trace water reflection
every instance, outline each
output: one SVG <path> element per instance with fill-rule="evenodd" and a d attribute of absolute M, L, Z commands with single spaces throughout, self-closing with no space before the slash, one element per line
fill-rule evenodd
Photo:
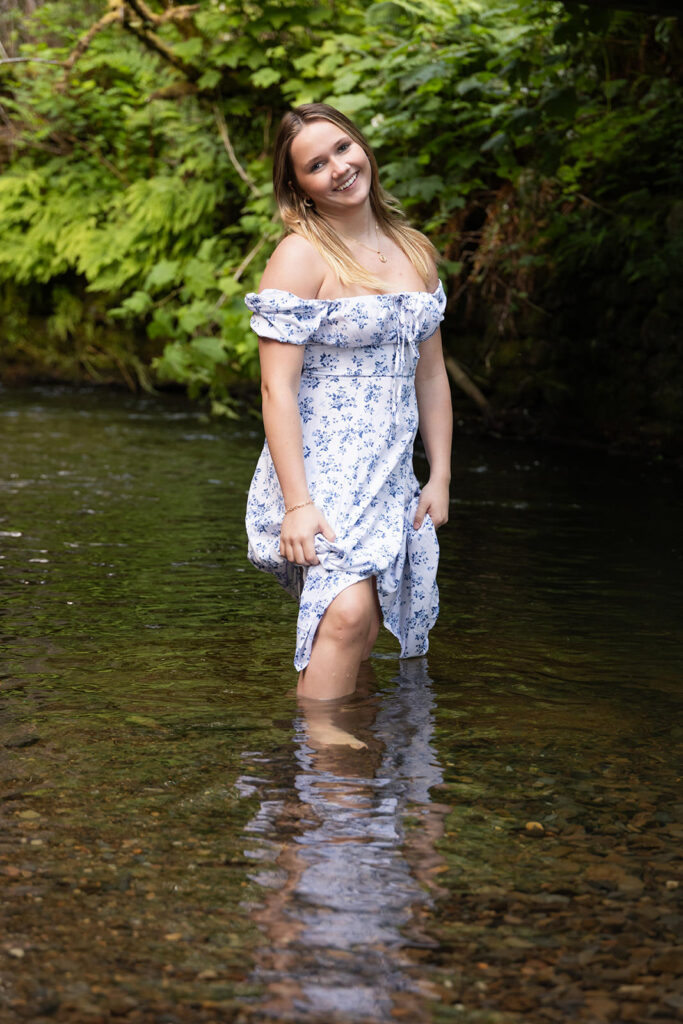
<path fill-rule="evenodd" d="M 302 704 L 295 725 L 291 786 L 280 765 L 276 782 L 260 788 L 258 811 L 245 830 L 252 841 L 247 855 L 268 862 L 252 877 L 263 887 L 264 899 L 253 915 L 267 940 L 256 955 L 255 980 L 267 990 L 260 1012 L 282 1020 L 304 1018 L 392 1021 L 398 997 L 408 1019 L 426 1019 L 423 1003 L 431 994 L 423 978 L 420 982 L 407 950 L 434 945 L 420 929 L 421 914 L 431 907 L 443 863 L 434 846 L 443 833 L 443 819 L 448 808 L 432 800 L 430 790 L 444 780 L 433 741 L 434 699 L 425 658 L 400 661 L 399 673 L 384 690 L 379 689 L 372 667 L 366 668 L 354 697 L 330 705 Z M 254 775 L 243 776 L 240 783 L 245 795 L 254 791 Z"/>

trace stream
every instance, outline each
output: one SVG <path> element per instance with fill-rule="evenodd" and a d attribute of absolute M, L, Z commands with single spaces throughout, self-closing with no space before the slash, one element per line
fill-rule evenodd
<path fill-rule="evenodd" d="M 260 421 L 213 422 L 180 396 L 132 396 L 116 390 L 36 388 L 0 392 L 0 1022 L 166 1024 L 297 1022 L 304 1024 L 529 1024 L 533 1022 L 674 1022 L 683 1012 L 682 870 L 683 488 L 675 469 L 597 452 L 456 433 L 451 519 L 439 533 L 441 613 L 426 658 L 398 660 L 395 640 L 384 630 L 355 695 L 336 707 L 302 708 L 296 703 L 293 656 L 296 604 L 246 562 L 243 520 L 247 488 L 263 440 Z"/>

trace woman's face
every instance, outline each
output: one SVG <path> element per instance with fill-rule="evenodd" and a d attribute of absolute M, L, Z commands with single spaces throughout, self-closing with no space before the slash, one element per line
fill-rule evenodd
<path fill-rule="evenodd" d="M 345 211 L 355 209 L 367 200 L 371 184 L 371 166 L 363 148 L 341 128 L 331 122 L 321 120 L 306 124 L 291 143 L 290 156 L 296 179 L 303 193 L 312 199 L 318 211 L 324 215 L 343 216 Z"/>

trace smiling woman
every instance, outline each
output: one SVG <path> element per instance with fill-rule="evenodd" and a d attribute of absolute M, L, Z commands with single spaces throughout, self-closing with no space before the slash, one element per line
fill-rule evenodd
<path fill-rule="evenodd" d="M 304 202 L 334 224 L 335 218 L 347 216 L 350 210 L 367 202 L 372 182 L 372 169 L 367 155 L 361 145 L 346 133 L 340 134 L 338 127 L 329 121 L 312 122 L 305 133 L 301 133 L 292 140 L 291 157 L 295 169 L 296 179 L 306 194 Z M 374 252 L 382 263 L 388 263 L 387 256 L 380 250 L 378 223 L 374 220 L 375 245 L 369 245 L 359 239 L 350 238 L 337 226 L 337 233 L 350 242 L 355 242 Z"/>
<path fill-rule="evenodd" d="M 436 528 L 447 520 L 452 409 L 439 331 L 445 303 L 431 242 L 405 223 L 398 208 L 380 186 L 376 161 L 362 134 L 342 113 L 323 104 L 311 104 L 288 113 L 281 122 L 274 153 L 274 190 L 287 233 L 269 261 L 258 293 L 246 296 L 259 342 L 266 441 L 250 489 L 246 518 L 250 558 L 257 567 L 273 573 L 299 603 L 296 658 L 300 696 L 325 700 L 352 693 L 361 661 L 370 655 L 381 621 L 400 640 L 403 658 L 424 654 L 438 610 Z M 418 423 L 430 465 L 430 480 L 421 492 L 412 469 L 412 450 Z"/>
<path fill-rule="evenodd" d="M 290 232 L 306 239 L 318 253 L 335 278 L 332 294 L 338 294 L 339 285 L 359 287 L 375 293 L 386 291 L 386 280 L 374 274 L 378 262 L 386 264 L 389 256 L 382 248 L 382 235 L 396 243 L 414 273 L 397 285 L 420 288 L 436 279 L 435 269 L 436 251 L 426 237 L 407 224 L 397 203 L 381 186 L 375 157 L 366 140 L 354 124 L 340 112 L 324 104 L 310 104 L 285 114 L 276 140 L 273 171 L 275 196 L 285 228 Z M 392 272 L 395 279 L 406 267 L 400 260 Z M 368 251 L 374 253 L 375 259 L 367 256 Z"/>
<path fill-rule="evenodd" d="M 301 133 L 293 139 L 290 151 L 293 164 L 296 169 L 297 181 L 306 194 L 309 201 L 316 205 L 321 214 L 333 215 L 340 210 L 340 203 L 362 203 L 368 198 L 371 182 L 371 169 L 368 158 L 361 146 L 346 134 L 341 134 L 337 126 L 327 121 L 319 121 L 311 123 L 306 133 Z"/>

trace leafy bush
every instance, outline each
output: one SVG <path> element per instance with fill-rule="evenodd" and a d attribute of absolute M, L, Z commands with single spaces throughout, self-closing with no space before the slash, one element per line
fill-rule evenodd
<path fill-rule="evenodd" d="M 268 154 L 275 125 L 287 105 L 325 99 L 357 118 L 376 147 L 386 183 L 442 251 L 451 294 L 449 348 L 500 410 L 524 410 L 529 422 L 568 424 L 604 434 L 681 430 L 683 373 L 672 357 L 679 342 L 675 268 L 681 265 L 681 206 L 677 195 L 683 169 L 683 109 L 680 90 L 681 36 L 677 20 L 532 0 L 399 0 L 366 5 L 353 0 L 309 6 L 294 2 L 215 0 L 190 8 L 151 8 L 140 0 L 54 1 L 17 20 L 6 50 L 26 62 L 1 65 L 0 94 L 5 123 L 3 169 L 0 179 L 0 284 L 4 289 L 5 361 L 34 360 L 41 345 L 64 361 L 92 349 L 139 380 L 152 354 L 157 378 L 185 383 L 193 395 L 209 393 L 217 410 L 230 412 L 235 384 L 257 376 L 257 352 L 241 297 L 255 285 L 280 231 L 273 217 Z M 29 312 L 37 307 L 47 314 L 43 337 L 36 341 Z"/>

